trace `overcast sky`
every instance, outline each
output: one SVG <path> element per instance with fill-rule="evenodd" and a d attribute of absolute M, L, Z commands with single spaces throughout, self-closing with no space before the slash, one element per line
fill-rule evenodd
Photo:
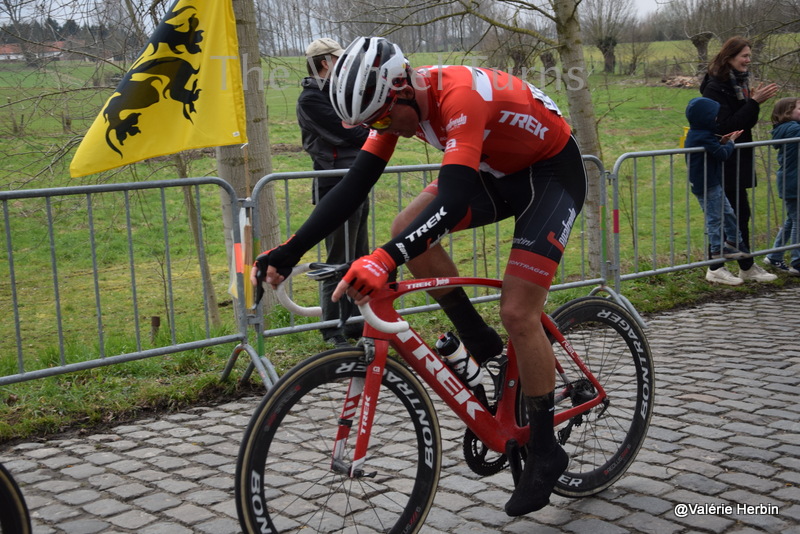
<path fill-rule="evenodd" d="M 648 14 L 655 11 L 658 7 L 659 3 L 664 4 L 667 0 L 634 0 L 634 6 L 638 13 L 636 14 Z"/>
<path fill-rule="evenodd" d="M 633 2 L 637 15 L 644 15 L 656 11 L 659 5 L 664 5 L 671 0 L 634 0 Z M 57 11 L 53 11 L 53 17 L 62 22 L 72 17 L 65 15 Z M 0 22 L 6 22 L 6 14 L 4 9 L 0 6 Z"/>

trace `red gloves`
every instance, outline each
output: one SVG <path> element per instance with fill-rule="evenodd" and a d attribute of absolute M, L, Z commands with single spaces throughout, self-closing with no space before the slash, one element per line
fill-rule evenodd
<path fill-rule="evenodd" d="M 378 248 L 371 255 L 364 256 L 353 262 L 350 268 L 342 280 L 354 289 L 363 297 L 370 295 L 373 292 L 383 287 L 388 281 L 388 274 L 396 268 L 396 263 L 385 250 Z"/>

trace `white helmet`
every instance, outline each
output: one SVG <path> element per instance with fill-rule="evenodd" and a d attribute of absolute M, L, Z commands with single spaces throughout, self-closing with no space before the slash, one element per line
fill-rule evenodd
<path fill-rule="evenodd" d="M 337 114 L 346 124 L 355 125 L 366 124 L 379 117 L 396 92 L 408 85 L 409 67 L 399 47 L 384 38 L 376 37 L 359 37 L 350 44 L 334 66 L 330 86 L 330 97 L 333 107 Z"/>

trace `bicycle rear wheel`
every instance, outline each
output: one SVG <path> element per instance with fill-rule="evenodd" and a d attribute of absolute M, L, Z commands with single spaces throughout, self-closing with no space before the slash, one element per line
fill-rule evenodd
<path fill-rule="evenodd" d="M 555 493 L 569 497 L 582 497 L 595 494 L 607 488 L 622 476 L 634 460 L 646 436 L 652 414 L 655 382 L 653 361 L 647 340 L 639 325 L 624 308 L 607 299 L 599 297 L 586 297 L 569 302 L 555 311 L 552 316 L 555 323 L 605 390 L 607 401 L 578 416 L 566 421 L 557 428 L 557 437 L 570 457 L 570 463 L 554 488 Z M 578 383 L 565 385 L 557 375 L 557 391 L 564 385 L 590 396 L 594 390 L 574 363 L 557 343 L 554 347 L 567 375 Z M 573 398 L 573 404 L 579 404 L 578 393 Z"/>
<path fill-rule="evenodd" d="M 12 476 L 4 466 L 0 463 L 0 533 L 5 534 L 29 534 L 31 531 L 31 525 L 29 513 L 22 493 L 16 482 Z"/>
<path fill-rule="evenodd" d="M 364 379 L 366 366 L 364 351 L 360 348 L 329 351 L 305 360 L 291 370 L 270 389 L 251 419 L 239 452 L 235 482 L 237 512 L 244 532 L 363 532 L 410 533 L 419 531 L 433 502 L 441 469 L 441 441 L 438 421 L 430 398 L 416 377 L 401 364 L 391 359 L 387 359 L 363 476 L 352 478 L 331 467 L 332 451 L 350 381 Z M 360 413 L 360 402 L 350 419 L 353 423 L 345 455 L 346 462 L 351 462 Z"/>

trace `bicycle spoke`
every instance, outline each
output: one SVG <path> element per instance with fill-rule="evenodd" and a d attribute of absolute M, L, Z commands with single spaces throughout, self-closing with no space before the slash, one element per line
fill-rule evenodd
<path fill-rule="evenodd" d="M 431 507 L 440 464 L 438 426 L 430 399 L 409 371 L 394 362 L 387 364 L 387 373 L 392 380 L 384 380 L 371 429 L 370 444 L 362 475 L 352 478 L 348 474 L 356 444 L 357 425 L 360 419 L 360 407 L 346 414 L 354 420 L 349 439 L 339 444 L 338 461 L 349 468 L 344 471 L 331 469 L 332 448 L 339 433 L 341 415 L 350 378 L 364 373 L 362 365 L 345 365 L 341 362 L 360 362 L 359 352 L 353 351 L 346 356 L 321 354 L 302 372 L 284 379 L 288 386 L 279 382 L 258 409 L 263 415 L 254 417 L 256 428 L 248 428 L 237 468 L 237 509 L 246 531 L 257 532 L 267 513 L 279 532 L 392 532 L 401 524 L 408 524 L 410 533 L 419 528 L 419 513 Z M 254 492 L 244 482 L 248 480 L 248 474 L 263 473 L 263 491 Z M 423 433 L 433 429 L 435 424 L 435 448 L 427 451 Z M 432 454 L 433 463 L 425 461 Z"/>
<path fill-rule="evenodd" d="M 572 497 L 591 495 L 607 487 L 622 475 L 634 458 L 644 439 L 652 410 L 652 402 L 645 397 L 652 392 L 652 360 L 644 336 L 624 309 L 604 299 L 589 297 L 571 302 L 554 313 L 554 322 L 563 325 L 563 333 L 605 392 L 606 401 L 563 424 L 564 432 L 559 434 L 570 457 L 570 465 L 554 491 Z M 559 358 L 570 383 L 571 403 L 564 400 L 561 407 L 578 405 L 588 400 L 581 383 L 588 384 L 578 366 L 565 354 L 559 353 Z"/>

